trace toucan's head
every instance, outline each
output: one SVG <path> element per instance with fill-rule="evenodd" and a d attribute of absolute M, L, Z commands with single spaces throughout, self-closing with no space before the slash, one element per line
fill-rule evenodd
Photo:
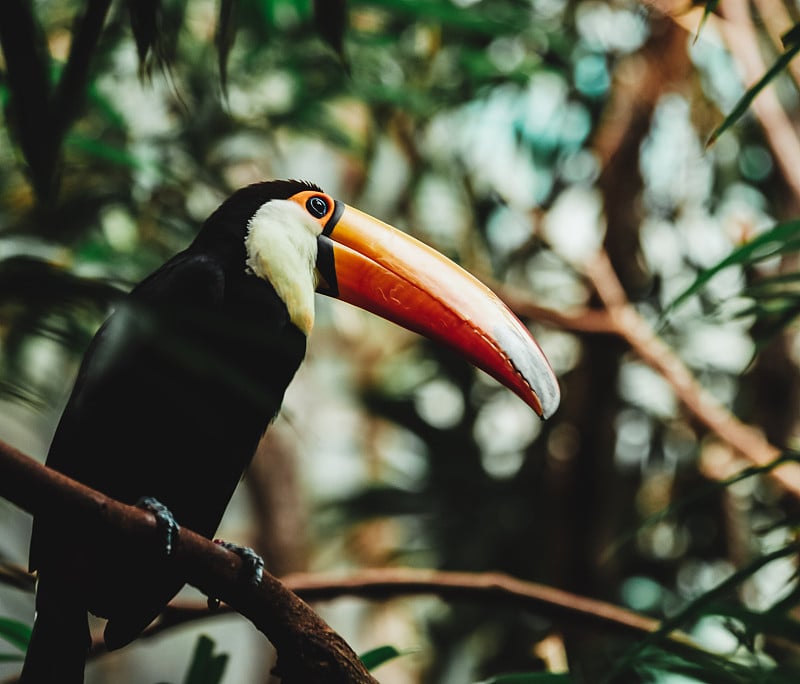
<path fill-rule="evenodd" d="M 542 417 L 550 417 L 559 404 L 559 388 L 552 369 L 527 329 L 491 290 L 453 262 L 412 237 L 333 198 L 312 184 L 296 181 L 271 181 L 242 188 L 224 203 L 209 220 L 197 240 L 209 239 L 212 226 L 218 240 L 220 229 L 245 247 L 246 271 L 270 282 L 285 304 L 294 325 L 308 335 L 314 320 L 314 291 L 336 297 L 449 346 L 515 392 Z"/>

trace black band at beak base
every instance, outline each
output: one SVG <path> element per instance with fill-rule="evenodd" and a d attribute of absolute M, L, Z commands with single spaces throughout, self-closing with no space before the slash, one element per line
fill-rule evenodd
<path fill-rule="evenodd" d="M 339 293 L 335 265 L 333 242 L 329 236 L 344 212 L 345 204 L 335 199 L 334 210 L 317 240 L 317 253 L 316 268 L 321 280 L 317 286 L 317 292 L 332 297 L 338 297 Z"/>
<path fill-rule="evenodd" d="M 339 292 L 335 268 L 334 249 L 332 240 L 323 234 L 317 238 L 317 252 L 316 269 L 319 275 L 320 279 L 317 285 L 316 291 L 322 294 L 333 297 L 338 297 Z"/>
<path fill-rule="evenodd" d="M 345 208 L 345 204 L 338 200 L 334 200 L 335 205 L 334 210 L 324 227 L 322 235 L 329 236 L 344 212 Z"/>

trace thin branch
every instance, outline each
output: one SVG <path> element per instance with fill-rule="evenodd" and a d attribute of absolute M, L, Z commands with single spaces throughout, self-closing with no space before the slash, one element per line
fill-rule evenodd
<path fill-rule="evenodd" d="M 752 104 L 752 110 L 758 119 L 787 186 L 792 190 L 796 201 L 800 202 L 800 140 L 773 87 L 763 90 Z M 758 37 L 755 27 L 750 16 L 750 6 L 747 0 L 727 0 L 720 6 L 727 21 L 719 23 L 724 37 L 730 51 L 741 71 L 746 86 L 751 85 L 763 76 L 767 68 L 761 56 Z"/>
<path fill-rule="evenodd" d="M 660 374 L 691 413 L 723 441 L 755 465 L 766 466 L 780 456 L 781 450 L 767 441 L 759 430 L 742 422 L 703 388 L 691 371 L 668 345 L 660 339 L 652 328 L 630 303 L 605 251 L 600 251 L 583 269 L 606 308 L 602 311 L 585 309 L 572 314 L 566 314 L 538 306 L 522 291 L 497 284 L 492 286 L 517 315 L 548 323 L 575 332 L 613 334 L 625 340 L 643 361 Z M 769 471 L 769 475 L 795 496 L 800 497 L 800 464 L 788 462 Z M 731 475 L 728 470 L 715 473 L 719 480 Z"/>
<path fill-rule="evenodd" d="M 183 574 L 188 582 L 210 596 L 219 597 L 252 622 L 274 644 L 279 656 L 275 672 L 285 684 L 300 684 L 316 681 L 347 684 L 360 683 L 378 684 L 365 669 L 354 652 L 314 611 L 273 576 L 266 573 L 258 586 L 242 581 L 240 557 L 188 529 L 182 529 L 171 558 L 177 571 Z M 149 512 L 118 502 L 39 463 L 5 443 L 0 442 L 0 496 L 31 513 L 53 513 L 53 502 L 59 502 L 59 515 L 80 516 L 83 523 L 91 523 L 91 528 L 73 539 L 75 544 L 85 543 L 86 548 L 76 550 L 76 555 L 96 553 L 96 548 L 103 548 L 102 539 L 103 534 L 125 537 L 133 555 L 152 553 L 153 541 L 159 537 L 155 519 Z"/>
<path fill-rule="evenodd" d="M 750 107 L 761 124 L 765 137 L 775 158 L 787 185 L 791 190 L 796 200 L 800 202 L 800 175 L 796 172 L 800 165 L 800 139 L 773 88 L 765 88 Z M 719 4 L 722 17 L 712 15 L 708 19 L 708 24 L 713 24 L 721 33 L 733 58 L 740 70 L 746 87 L 758 81 L 768 69 L 761 56 L 758 33 L 750 15 L 750 6 L 747 0 L 727 0 Z M 643 4 L 660 12 L 682 27 L 690 34 L 695 33 L 699 25 L 703 9 L 683 0 L 640 0 Z M 789 70 L 796 75 L 800 67 L 792 65 Z M 769 6 L 759 3 L 765 11 Z"/>
<path fill-rule="evenodd" d="M 512 605 L 516 610 L 526 611 L 581 628 L 640 639 L 657 633 L 663 625 L 660 621 L 609 603 L 581 596 L 545 585 L 521 580 L 501 573 L 474 573 L 402 568 L 362 570 L 347 576 L 319 573 L 296 573 L 283 577 L 282 582 L 304 600 L 311 602 L 328 601 L 348 597 L 374 601 L 382 601 L 411 596 L 433 596 L 449 601 L 481 602 L 499 606 Z M 213 613 L 201 602 L 177 601 L 170 604 L 159 619 L 142 636 L 148 638 L 195 621 L 233 612 L 229 606 L 222 605 Z M 673 632 L 662 640 L 661 647 L 676 653 L 706 653 L 682 632 Z M 99 645 L 91 655 L 101 655 L 105 650 Z"/>
<path fill-rule="evenodd" d="M 775 48 L 779 53 L 785 49 L 781 38 L 795 23 L 782 0 L 754 0 L 754 6 L 758 13 L 759 17 Z M 792 77 L 796 89 L 800 88 L 800 63 L 794 59 L 787 67 L 787 72 Z"/>
<path fill-rule="evenodd" d="M 518 288 L 495 281 L 482 274 L 480 279 L 490 287 L 518 316 L 551 325 L 574 333 L 616 334 L 617 330 L 611 318 L 605 310 L 581 308 L 574 311 L 566 312 L 542 306 L 533 301 L 529 294 Z"/>
<path fill-rule="evenodd" d="M 384 601 L 403 596 L 429 595 L 452 601 L 480 601 L 500 605 L 511 604 L 516 608 L 581 626 L 595 628 L 629 636 L 640 637 L 657 631 L 660 621 L 609 603 L 585 597 L 542 584 L 521 580 L 502 573 L 472 573 L 406 568 L 363 569 L 347 576 L 321 573 L 294 573 L 281 578 L 285 585 L 308 602 L 328 601 L 346 597 L 353 597 L 369 600 Z M 173 625 L 183 617 L 190 619 L 209 615 L 207 609 L 197 603 L 172 603 L 168 608 L 168 624 Z"/>
<path fill-rule="evenodd" d="M 666 343 L 658 337 L 651 327 L 629 302 L 606 253 L 602 251 L 586 264 L 586 271 L 606 309 L 617 333 L 628 342 L 637 354 L 669 383 L 676 395 L 693 414 L 700 421 L 721 439 L 755 465 L 764 466 L 775 460 L 781 453 L 780 449 L 769 443 L 759 430 L 742 422 L 705 390 L 684 363 Z M 770 476 L 776 479 L 787 490 L 800 498 L 800 464 L 788 463 L 769 472 Z"/>

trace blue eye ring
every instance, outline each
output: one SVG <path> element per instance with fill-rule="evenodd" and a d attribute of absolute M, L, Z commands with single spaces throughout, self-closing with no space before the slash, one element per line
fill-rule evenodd
<path fill-rule="evenodd" d="M 306 203 L 306 208 L 311 215 L 318 219 L 323 218 L 328 213 L 329 209 L 328 202 L 323 198 L 319 196 L 311 196 Z"/>

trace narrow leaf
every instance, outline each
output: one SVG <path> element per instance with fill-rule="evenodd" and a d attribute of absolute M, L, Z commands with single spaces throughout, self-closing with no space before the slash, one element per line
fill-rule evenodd
<path fill-rule="evenodd" d="M 800 463 L 800 454 L 788 451 L 783 453 L 773 460 L 763 465 L 747 467 L 725 480 L 709 482 L 683 497 L 671 503 L 667 507 L 648 516 L 634 529 L 622 535 L 609 546 L 604 552 L 604 558 L 609 559 L 643 530 L 653 526 L 662 521 L 674 516 L 696 504 L 715 495 L 720 491 L 749 478 L 769 473 L 776 468 L 787 463 Z"/>
<path fill-rule="evenodd" d="M 800 23 L 796 24 L 784 34 L 781 38 L 782 43 L 785 49 L 800 42 Z"/>
<path fill-rule="evenodd" d="M 390 645 L 385 645 L 370 650 L 361 654 L 359 658 L 366 669 L 371 671 L 383 664 L 399 657 L 412 653 L 412 650 L 407 650 L 401 651 Z"/>
<path fill-rule="evenodd" d="M 744 581 L 751 577 L 762 568 L 776 560 L 796 554 L 800 548 L 799 544 L 794 543 L 757 558 L 718 584 L 689 603 L 675 614 L 662 622 L 660 628 L 643 638 L 629 650 L 627 654 L 616 663 L 614 671 L 619 672 L 624 671 L 638 659 L 646 648 L 654 645 L 685 623 L 702 615 L 709 614 L 711 607 L 719 602 Z"/>
<path fill-rule="evenodd" d="M 220 654 L 214 655 L 215 642 L 206 635 L 201 635 L 197 641 L 189 670 L 183 684 L 219 684 L 222 680 L 228 659 L 228 654 Z"/>
<path fill-rule="evenodd" d="M 27 625 L 21 622 L 7 618 L 0 618 L 0 637 L 4 640 L 23 651 L 26 651 L 31 635 L 31 628 Z"/>
<path fill-rule="evenodd" d="M 227 93 L 227 66 L 230 53 L 235 41 L 237 29 L 237 23 L 235 20 L 235 12 L 238 0 L 220 0 L 217 28 L 215 39 L 218 55 L 218 62 L 221 84 L 223 93 Z"/>
<path fill-rule="evenodd" d="M 568 673 L 534 672 L 532 673 L 512 673 L 496 676 L 487 680 L 482 684 L 569 684 L 573 681 Z"/>
<path fill-rule="evenodd" d="M 738 248 L 718 263 L 699 273 L 695 281 L 666 307 L 662 319 L 676 309 L 708 283 L 715 275 L 730 266 L 756 263 L 771 257 L 800 249 L 800 221 L 791 221 L 774 227 Z"/>
<path fill-rule="evenodd" d="M 0 663 L 5 662 L 18 662 L 24 659 L 24 655 L 10 654 L 4 654 L 0 653 Z"/>
<path fill-rule="evenodd" d="M 710 14 L 712 14 L 716 9 L 719 3 L 719 0 L 708 0 L 705 5 L 703 15 L 698 26 L 697 32 L 693 41 L 696 42 L 699 37 L 702 30 Z"/>
<path fill-rule="evenodd" d="M 757 83 L 747 90 L 734 107 L 732 111 L 712 133 L 705 146 L 710 147 L 724 132 L 741 118 L 756 97 L 788 64 L 800 51 L 800 42 L 797 42 L 787 49 Z"/>

